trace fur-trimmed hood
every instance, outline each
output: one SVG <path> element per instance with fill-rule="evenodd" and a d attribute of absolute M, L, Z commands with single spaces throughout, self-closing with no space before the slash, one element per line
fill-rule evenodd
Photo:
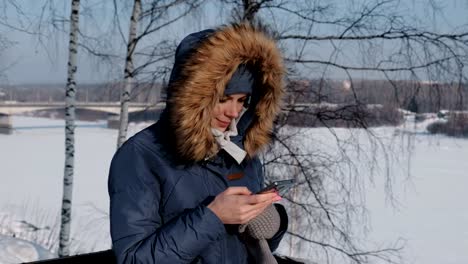
<path fill-rule="evenodd" d="M 223 26 L 216 30 L 207 30 L 189 35 L 181 43 L 177 49 L 175 63 L 168 86 L 168 92 L 167 107 L 164 114 L 168 120 L 177 156 L 186 161 L 200 161 L 218 152 L 218 146 L 211 132 L 211 122 L 212 112 L 219 99 L 223 96 L 225 87 L 240 64 L 246 64 L 254 75 L 254 84 L 251 105 L 240 121 L 238 127 L 240 134 L 243 138 L 243 147 L 251 158 L 263 147 L 269 143 L 274 120 L 281 109 L 281 99 L 284 92 L 283 76 L 285 72 L 281 55 L 273 39 L 264 31 L 246 24 Z"/>

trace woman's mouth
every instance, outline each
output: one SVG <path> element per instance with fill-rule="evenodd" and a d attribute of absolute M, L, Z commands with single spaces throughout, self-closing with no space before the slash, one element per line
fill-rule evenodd
<path fill-rule="evenodd" d="M 218 119 L 218 123 L 219 123 L 221 127 L 228 127 L 230 123 L 230 121 L 222 121 Z"/>

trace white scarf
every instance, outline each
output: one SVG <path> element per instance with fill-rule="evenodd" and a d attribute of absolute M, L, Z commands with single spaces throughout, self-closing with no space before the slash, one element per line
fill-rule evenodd
<path fill-rule="evenodd" d="M 224 133 L 214 128 L 211 128 L 212 133 L 220 148 L 225 150 L 228 154 L 234 158 L 239 165 L 243 161 L 247 154 L 244 150 L 234 143 L 230 141 L 230 137 L 238 135 L 237 127 L 237 123 L 240 119 L 247 109 L 244 107 L 238 118 L 232 120 L 228 128 Z"/>

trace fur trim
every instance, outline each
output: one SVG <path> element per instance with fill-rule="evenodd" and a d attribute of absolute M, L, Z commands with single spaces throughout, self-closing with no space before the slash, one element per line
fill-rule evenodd
<path fill-rule="evenodd" d="M 250 157 L 254 156 L 260 149 L 269 143 L 274 120 L 281 109 L 281 99 L 284 92 L 283 76 L 285 72 L 281 55 L 273 39 L 264 32 L 247 24 L 240 24 L 223 27 L 212 34 L 202 43 L 182 67 L 181 75 L 173 82 L 169 84 L 171 92 L 169 114 L 171 126 L 175 133 L 175 141 L 177 154 L 184 160 L 193 161 L 200 161 L 214 154 L 219 150 L 210 129 L 212 112 L 219 98 L 224 94 L 224 89 L 238 65 L 244 63 L 253 69 L 255 82 L 254 89 L 259 90 L 261 97 L 256 106 L 255 117 L 246 132 L 243 146 Z"/>

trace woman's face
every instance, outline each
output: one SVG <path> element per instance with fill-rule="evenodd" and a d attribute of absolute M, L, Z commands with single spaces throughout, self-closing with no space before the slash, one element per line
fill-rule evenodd
<path fill-rule="evenodd" d="M 213 116 L 211 122 L 211 126 L 216 129 L 223 132 L 229 127 L 229 125 L 233 119 L 237 118 L 242 110 L 244 104 L 248 97 L 246 93 L 238 93 L 236 94 L 226 95 L 222 98 L 219 101 L 216 105 L 213 112 Z"/>

